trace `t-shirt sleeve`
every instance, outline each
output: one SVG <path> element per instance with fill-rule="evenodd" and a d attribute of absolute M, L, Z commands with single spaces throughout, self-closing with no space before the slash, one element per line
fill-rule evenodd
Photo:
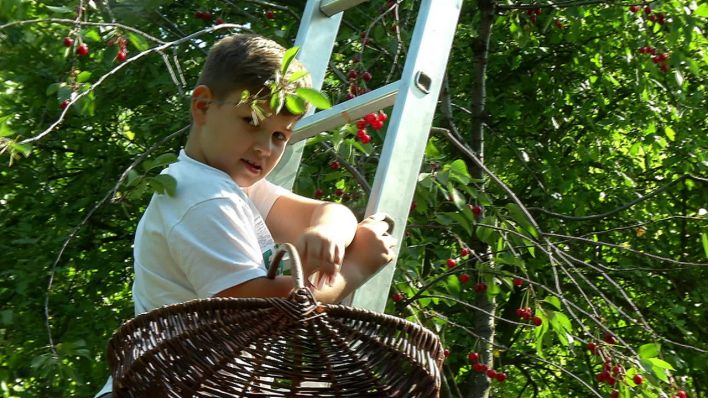
<path fill-rule="evenodd" d="M 266 272 L 261 251 L 254 230 L 254 218 L 245 202 L 237 199 L 219 198 L 200 203 L 189 209 L 180 221 L 168 233 L 170 252 L 200 298 L 208 298 L 228 288 L 258 277 L 266 276 Z"/>
<path fill-rule="evenodd" d="M 263 218 L 266 219 L 269 212 L 276 200 L 281 196 L 289 192 L 288 190 L 265 179 L 263 179 L 249 187 L 244 189 L 244 191 L 254 204 Z"/>

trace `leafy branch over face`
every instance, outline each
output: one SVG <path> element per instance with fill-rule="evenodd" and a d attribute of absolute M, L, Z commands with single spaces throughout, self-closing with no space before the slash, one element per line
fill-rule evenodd
<path fill-rule="evenodd" d="M 308 111 L 308 104 L 320 109 L 327 109 L 331 107 L 329 99 L 319 91 L 308 87 L 302 87 L 298 82 L 304 79 L 309 75 L 308 71 L 302 69 L 290 72 L 290 67 L 293 60 L 299 51 L 299 47 L 292 47 L 285 52 L 280 68 L 272 80 L 266 81 L 265 86 L 252 95 L 248 90 L 242 91 L 241 97 L 236 106 L 248 104 L 251 109 L 253 119 L 259 122 L 273 114 L 279 114 L 285 107 L 292 115 L 302 115 Z M 267 100 L 270 111 L 263 109 Z"/>

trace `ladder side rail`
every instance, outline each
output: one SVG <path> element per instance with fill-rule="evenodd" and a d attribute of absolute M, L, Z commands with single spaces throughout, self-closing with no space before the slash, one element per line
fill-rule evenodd
<path fill-rule="evenodd" d="M 422 0 L 397 96 L 394 106 L 368 204 L 366 210 L 367 215 L 382 211 L 388 214 L 395 220 L 395 228 L 392 235 L 402 243 L 408 215 L 437 103 L 463 0 Z M 348 301 L 353 306 L 379 312 L 384 311 L 400 246 L 395 249 L 394 260 L 353 293 Z"/>
<path fill-rule="evenodd" d="M 300 47 L 297 59 L 301 61 L 308 70 L 312 79 L 312 85 L 314 89 L 320 90 L 324 81 L 325 75 L 337 36 L 343 15 L 340 13 L 330 17 L 320 11 L 321 0 L 308 0 L 301 21 L 294 45 Z M 298 172 L 304 149 L 305 142 L 304 140 L 293 145 L 289 145 L 277 167 L 271 172 L 267 178 L 270 182 L 291 190 Z M 311 109 L 305 117 L 315 112 Z"/>

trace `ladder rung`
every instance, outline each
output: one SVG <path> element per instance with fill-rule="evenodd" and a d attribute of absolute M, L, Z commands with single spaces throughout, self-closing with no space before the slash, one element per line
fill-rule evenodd
<path fill-rule="evenodd" d="M 344 11 L 368 0 L 322 0 L 320 5 L 320 9 L 322 13 L 330 17 L 340 12 Z"/>
<path fill-rule="evenodd" d="M 325 131 L 336 128 L 346 123 L 353 122 L 369 113 L 388 107 L 394 104 L 400 85 L 400 80 L 384 86 L 362 95 L 306 117 L 296 123 L 290 142 L 292 144 L 311 137 Z"/>

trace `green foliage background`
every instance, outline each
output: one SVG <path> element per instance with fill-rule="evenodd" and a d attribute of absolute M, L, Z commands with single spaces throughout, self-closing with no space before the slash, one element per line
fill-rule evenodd
<path fill-rule="evenodd" d="M 494 367 L 509 374 L 505 383 L 492 383 L 491 396 L 583 397 L 610 394 L 611 388 L 595 381 L 604 361 L 585 350 L 585 342 L 596 341 L 615 363 L 646 376 L 646 384 L 636 387 L 630 377 L 618 384 L 621 396 L 658 397 L 662 390 L 671 396 L 681 387 L 692 397 L 705 396 L 706 352 L 706 260 L 708 256 L 706 152 L 708 50 L 705 32 L 708 4 L 675 0 L 642 4 L 666 15 L 666 24 L 652 23 L 644 12 L 631 13 L 627 3 L 582 2 L 534 3 L 498 3 L 489 51 L 486 108 L 485 165 L 527 205 L 542 230 L 536 232 L 508 194 L 492 181 L 470 178 L 471 161 L 440 133 L 430 136 L 393 288 L 408 298 L 386 309 L 437 330 L 450 352 L 445 368 L 445 396 L 472 396 L 470 353 L 485 343 L 476 338 L 475 319 L 485 316 L 469 306 L 479 297 L 471 285 L 484 280 L 488 297 L 496 302 Z M 224 25 L 211 29 L 216 17 L 292 46 L 304 6 L 284 1 L 204 1 L 191 4 L 163 0 L 87 2 L 77 23 L 77 2 L 0 0 L 0 161 L 0 252 L 0 393 L 5 397 L 91 396 L 108 376 L 104 356 L 107 339 L 120 324 L 131 317 L 132 236 L 151 193 L 170 191 L 169 183 L 156 177 L 184 142 L 183 128 L 189 125 L 188 96 L 209 45 L 236 28 Z M 346 13 L 324 90 L 337 103 L 346 99 L 348 70 L 371 71 L 374 79 L 360 85 L 375 89 L 400 75 L 413 26 L 418 2 L 405 0 L 383 17 L 386 2 L 370 1 Z M 361 215 L 368 194 L 347 168 L 331 169 L 333 159 L 351 166 L 371 182 L 386 129 L 371 133 L 373 142 L 362 146 L 352 124 L 310 140 L 295 190 L 346 203 Z M 478 3 L 465 0 L 448 69 L 453 123 L 467 143 L 471 142 L 474 45 L 480 22 Z M 545 323 L 534 329 L 514 315 L 519 306 L 532 306 Z M 637 49 L 646 45 L 669 54 L 666 73 Z M 459 255 L 461 247 L 488 244 L 492 255 L 477 260 Z M 66 35 L 89 45 L 90 56 L 80 57 L 61 42 Z M 117 63 L 118 46 L 107 43 L 118 38 L 127 39 L 128 61 Z M 73 94 L 86 93 L 63 114 L 59 104 Z M 616 346 L 600 343 L 606 331 L 622 339 Z M 441 110 L 433 126 L 450 128 L 450 120 Z M 36 141 L 21 143 L 40 134 L 61 118 L 61 124 Z M 552 245 L 578 261 L 546 254 Z M 533 283 L 519 289 L 510 282 L 517 275 Z M 525 10 L 538 7 L 543 10 L 534 23 Z M 467 204 L 483 206 L 483 217 L 475 217 Z M 194 17 L 195 10 L 214 14 L 208 22 Z M 137 166 L 119 185 L 119 177 L 137 160 Z M 447 258 L 460 260 L 456 268 L 445 267 Z M 360 32 L 369 31 L 369 42 L 363 47 Z M 470 274 L 472 282 L 460 283 L 459 274 Z"/>

